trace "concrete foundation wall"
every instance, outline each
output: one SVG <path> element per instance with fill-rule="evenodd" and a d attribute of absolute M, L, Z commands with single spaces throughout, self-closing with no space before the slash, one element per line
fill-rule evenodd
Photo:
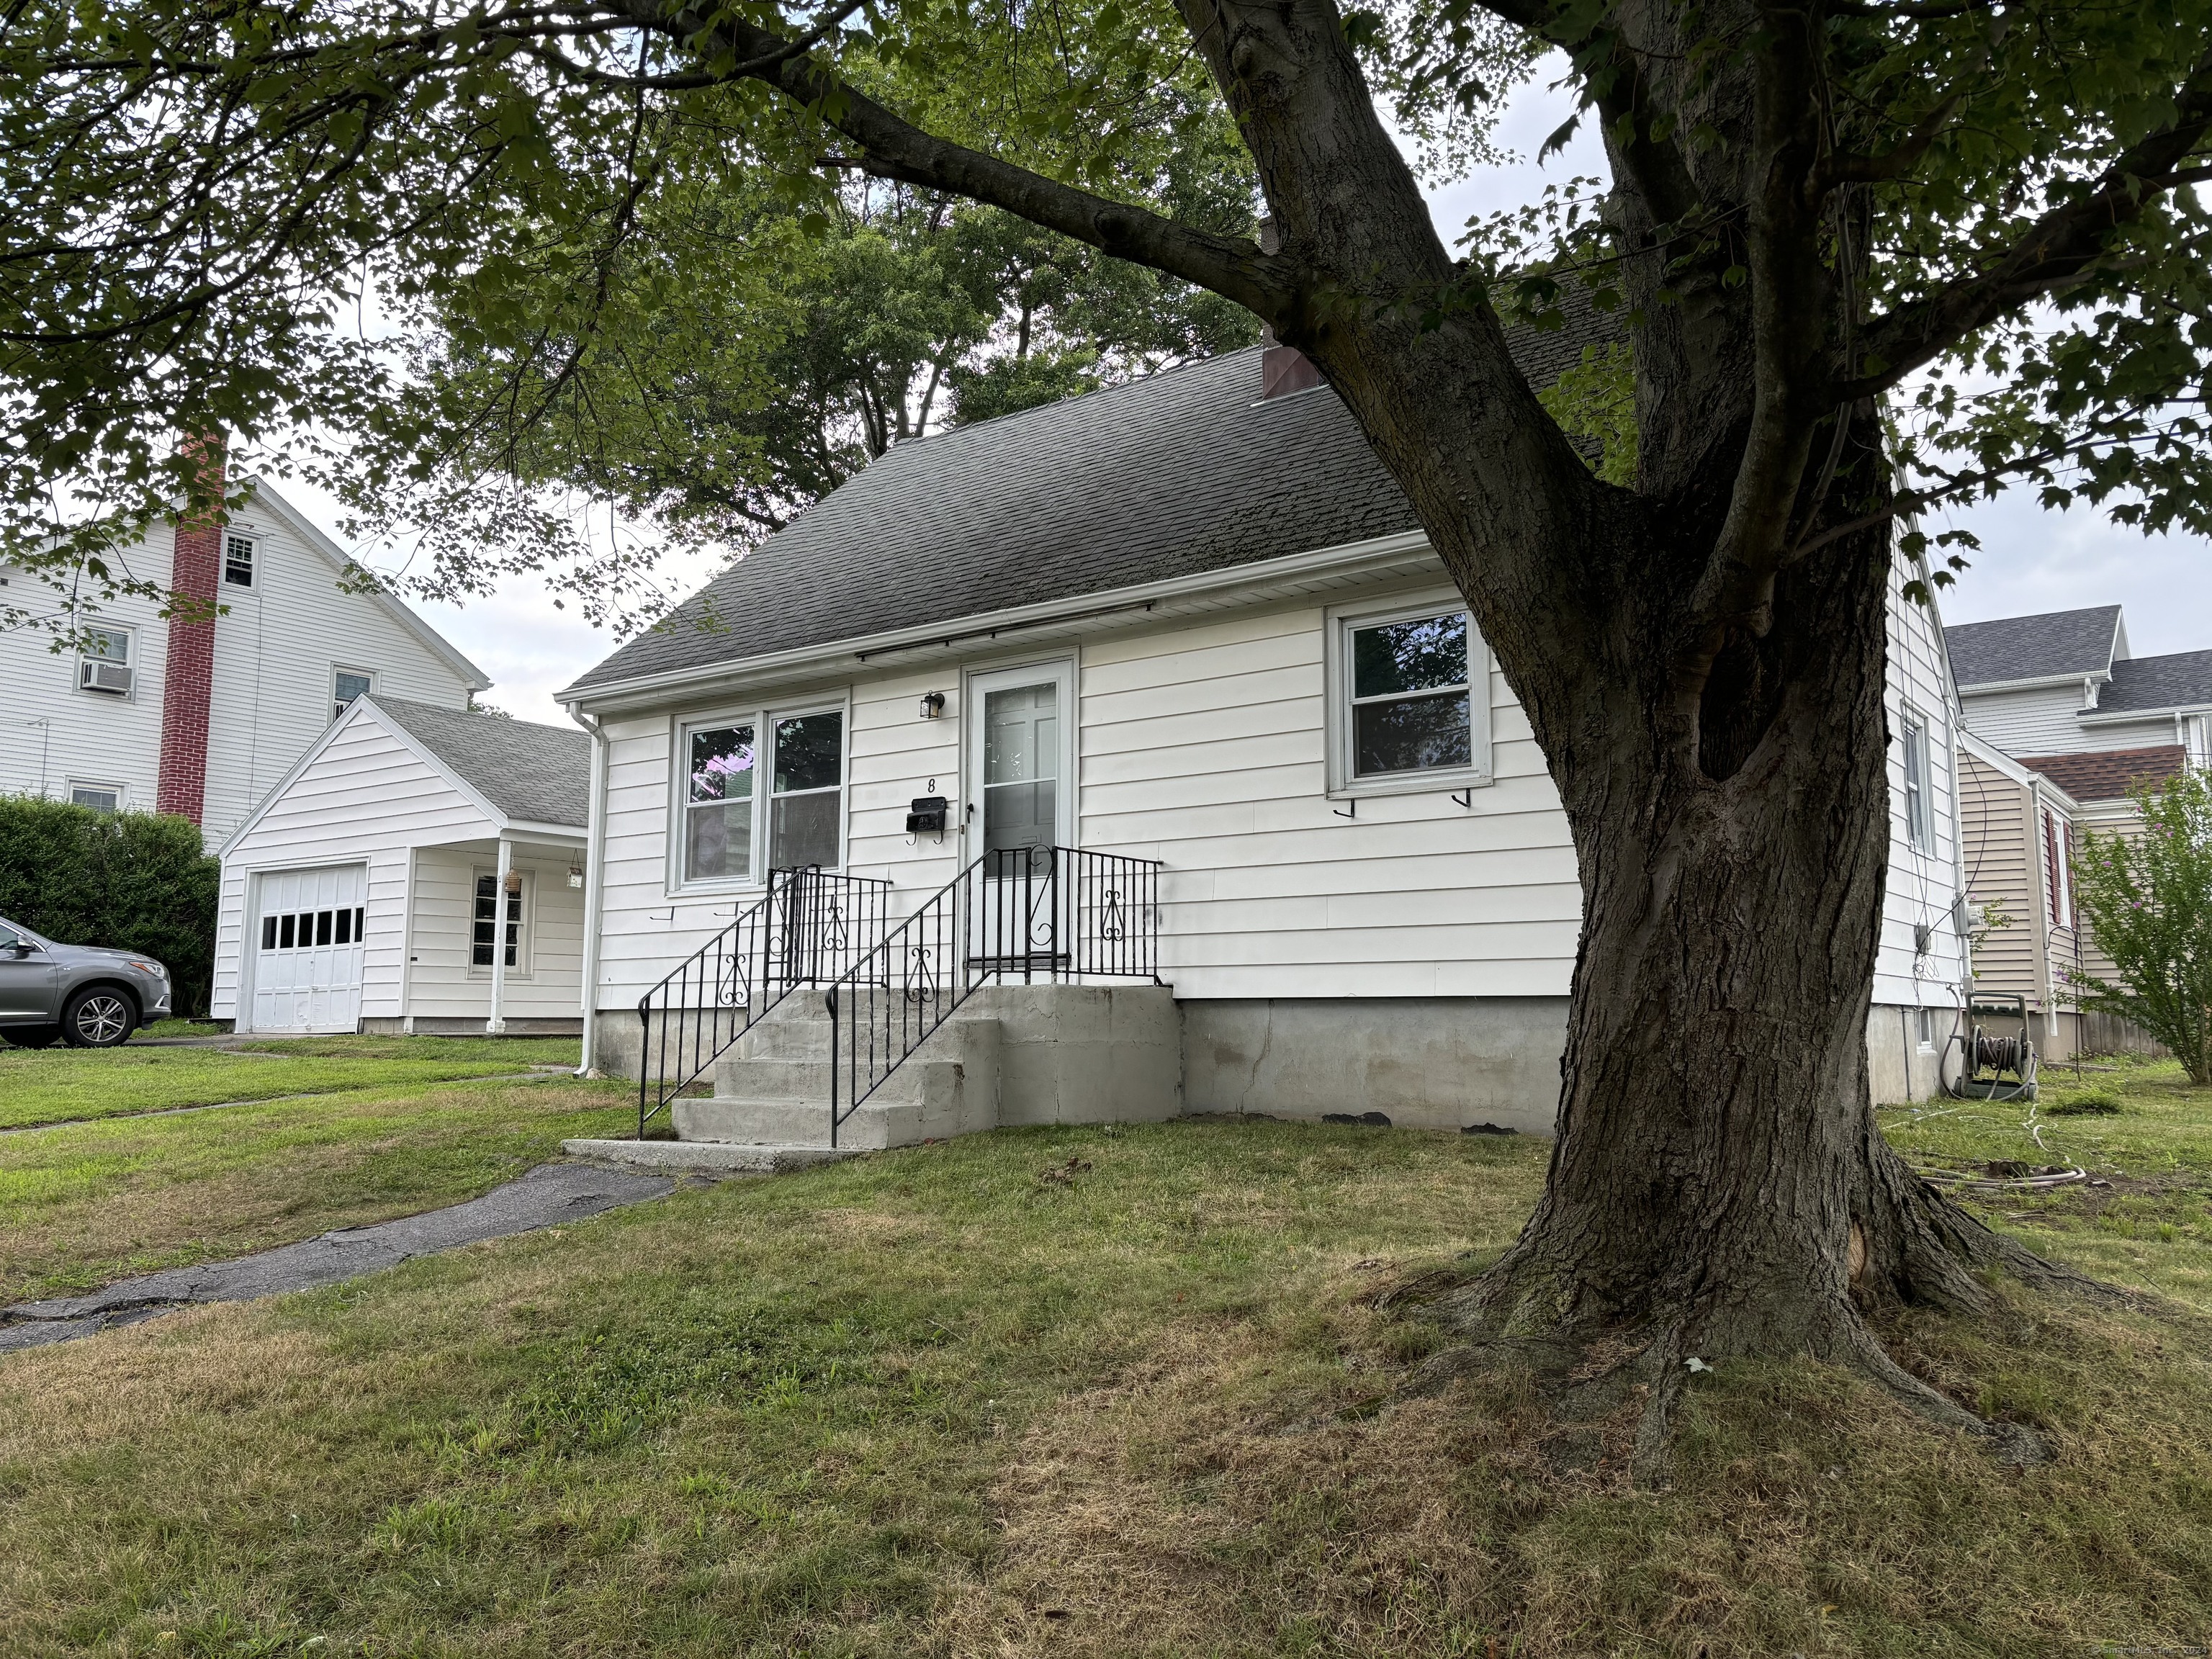
<path fill-rule="evenodd" d="M 389 1035 L 410 1033 L 420 1036 L 485 1036 L 484 1018 L 416 1016 L 410 1025 L 406 1018 L 393 1017 L 363 1017 L 360 1025 L 363 1033 Z M 580 1015 L 573 1018 L 507 1018 L 505 1036 L 580 1036 L 582 1024 Z"/>
<path fill-rule="evenodd" d="M 1550 1134 L 1556 1114 L 1568 1004 L 1564 997 L 1192 1001 L 1184 1005 L 1186 1109 L 1194 1113 L 1255 1113 L 1290 1118 L 1379 1110 L 1401 1127 L 1455 1129 L 1486 1122 L 1529 1133 Z"/>
<path fill-rule="evenodd" d="M 994 1019 L 998 1024 L 998 1121 L 1002 1125 L 1146 1121 L 1175 1117 L 1183 1112 L 1183 1010 L 1204 1004 L 1178 1005 L 1170 990 L 1161 986 L 998 986 L 979 992 L 962 1012 Z"/>

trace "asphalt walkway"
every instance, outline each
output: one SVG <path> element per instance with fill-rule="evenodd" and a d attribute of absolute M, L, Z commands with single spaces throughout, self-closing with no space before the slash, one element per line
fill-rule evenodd
<path fill-rule="evenodd" d="M 222 1262 L 168 1270 L 117 1283 L 86 1296 L 0 1307 L 0 1352 L 64 1341 L 149 1320 L 184 1306 L 255 1298 L 349 1280 L 465 1244 L 532 1231 L 667 1194 L 677 1183 L 668 1177 L 617 1172 L 574 1164 L 547 1164 L 476 1199 L 448 1207 L 359 1228 L 338 1230 L 301 1243 Z"/>

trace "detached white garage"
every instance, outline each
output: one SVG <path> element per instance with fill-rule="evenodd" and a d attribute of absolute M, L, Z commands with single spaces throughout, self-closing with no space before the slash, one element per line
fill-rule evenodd
<path fill-rule="evenodd" d="M 589 793 L 589 739 L 580 732 L 370 695 L 358 698 L 226 842 L 212 1012 L 245 1031 L 301 1034 L 356 1031 L 569 1033 L 580 1030 L 585 830 Z"/>

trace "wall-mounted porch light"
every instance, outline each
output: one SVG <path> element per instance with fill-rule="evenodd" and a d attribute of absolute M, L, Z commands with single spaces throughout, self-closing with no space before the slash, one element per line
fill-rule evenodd
<path fill-rule="evenodd" d="M 933 690 L 923 694 L 920 700 L 920 717 L 924 720 L 933 720 L 941 716 L 946 705 L 946 696 L 943 692 Z"/>

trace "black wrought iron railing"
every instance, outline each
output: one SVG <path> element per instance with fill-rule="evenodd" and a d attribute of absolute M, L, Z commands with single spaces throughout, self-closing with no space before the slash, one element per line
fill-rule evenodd
<path fill-rule="evenodd" d="M 885 933 L 890 882 L 851 876 L 811 866 L 771 869 L 764 896 L 640 1000 L 642 1027 L 638 1134 L 643 1139 L 649 1123 L 795 987 L 833 982 L 874 951 Z"/>
<path fill-rule="evenodd" d="M 975 860 L 830 984 L 824 994 L 830 1024 L 830 1145 L 851 1115 L 978 989 L 988 982 L 1133 978 L 1158 981 L 1158 861 L 1059 847 L 994 850 Z"/>

